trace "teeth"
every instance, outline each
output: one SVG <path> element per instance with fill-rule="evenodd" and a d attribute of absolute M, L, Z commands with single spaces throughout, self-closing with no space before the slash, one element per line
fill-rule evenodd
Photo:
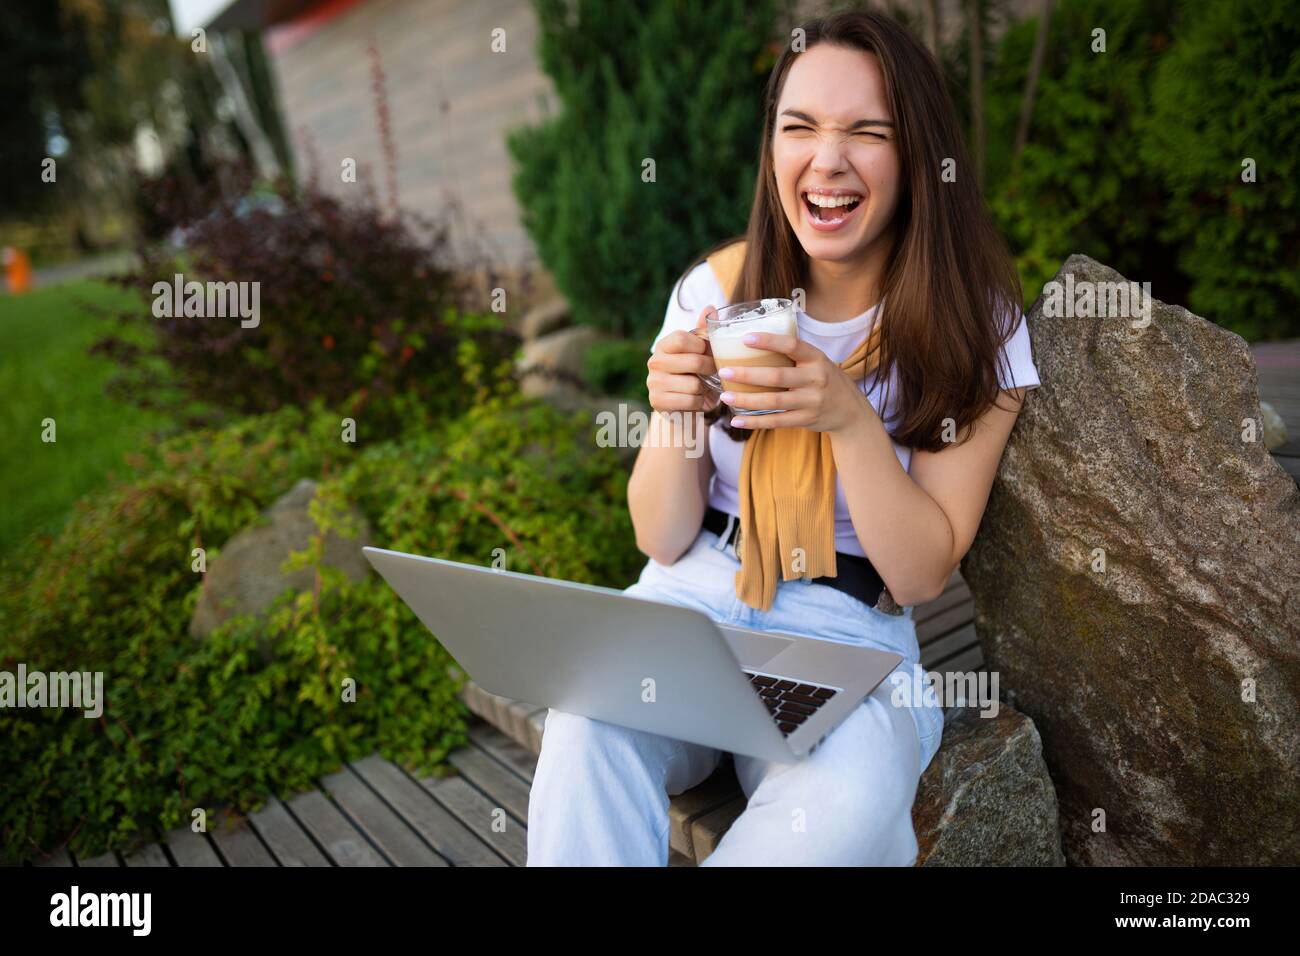
<path fill-rule="evenodd" d="M 817 206 L 824 208 L 830 208 L 848 205 L 860 201 L 861 196 L 855 195 L 849 195 L 833 197 L 809 192 L 805 194 L 808 201 Z"/>

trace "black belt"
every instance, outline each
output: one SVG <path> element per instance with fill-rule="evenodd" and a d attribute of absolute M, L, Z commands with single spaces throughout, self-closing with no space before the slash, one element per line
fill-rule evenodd
<path fill-rule="evenodd" d="M 850 595 L 867 605 L 887 613 L 898 614 L 902 611 L 892 600 L 885 588 L 883 581 L 869 560 L 862 556 L 836 551 L 837 575 L 812 578 L 811 583 L 829 586 Z M 708 505 L 706 510 L 702 528 L 715 534 L 721 539 L 726 536 L 725 545 L 733 545 L 739 536 L 740 528 L 740 519 Z"/>

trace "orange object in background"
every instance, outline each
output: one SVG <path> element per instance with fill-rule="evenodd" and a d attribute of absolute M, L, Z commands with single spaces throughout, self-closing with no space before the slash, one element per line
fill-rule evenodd
<path fill-rule="evenodd" d="M 3 263 L 5 270 L 7 289 L 12 294 L 20 294 L 30 291 L 32 275 L 30 259 L 24 251 L 8 247 L 3 251 Z"/>

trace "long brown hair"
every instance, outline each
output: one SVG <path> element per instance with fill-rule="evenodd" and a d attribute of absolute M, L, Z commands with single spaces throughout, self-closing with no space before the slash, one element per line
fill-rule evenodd
<path fill-rule="evenodd" d="M 1013 320 L 1023 300 L 1014 262 L 985 212 L 977 180 L 939 64 L 925 46 L 897 21 L 875 12 L 849 11 L 804 22 L 805 50 L 824 43 L 871 53 L 879 59 L 896 131 L 902 183 L 892 230 L 895 239 L 882 276 L 881 349 L 875 375 L 891 387 L 890 370 L 896 371 L 897 401 L 887 426 L 895 441 L 915 449 L 941 450 L 945 419 L 952 419 L 959 440 L 999 396 L 999 350 L 1014 330 Z M 745 236 L 747 252 L 731 302 L 786 296 L 809 283 L 809 260 L 782 209 L 771 159 L 778 103 L 787 74 L 798 53 L 788 44 L 768 79 L 756 190 Z M 686 270 L 683 277 L 715 251 L 738 240 L 736 236 L 707 251 Z M 732 437 L 743 441 L 751 432 L 724 426 Z M 956 175 L 943 182 L 946 159 Z M 707 417 L 712 422 L 723 412 L 719 407 Z"/>

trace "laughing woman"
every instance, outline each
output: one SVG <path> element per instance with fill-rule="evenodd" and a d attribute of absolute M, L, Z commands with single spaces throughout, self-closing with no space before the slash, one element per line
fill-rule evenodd
<path fill-rule="evenodd" d="M 648 390 L 659 428 L 678 431 L 703 416 L 710 424 L 706 455 L 687 456 L 688 434 L 642 447 L 627 490 L 637 545 L 650 559 L 630 595 L 691 606 L 722 623 L 876 647 L 900 654 L 909 688 L 921 670 L 912 607 L 937 597 L 975 538 L 999 461 L 1026 391 L 1037 384 L 1014 266 L 986 215 L 940 68 L 926 49 L 897 22 L 874 13 L 850 12 L 806 23 L 802 51 L 785 50 L 768 83 L 757 185 L 746 234 L 704 255 L 678 280 L 648 364 Z M 897 694 L 889 677 L 804 760 L 786 765 L 735 754 L 735 769 L 748 803 L 705 865 L 912 865 L 919 851 L 910 816 L 919 778 L 939 747 L 944 721 L 935 700 Z M 724 755 L 720 751 L 551 709 L 530 799 L 528 841 L 529 865 L 666 865 L 670 798 L 707 778 Z M 802 298 L 796 337 L 754 332 L 747 344 L 789 356 L 788 368 L 717 368 L 721 380 L 772 390 L 711 392 L 698 376 L 716 372 L 707 340 L 699 334 L 710 308 L 767 297 Z M 786 409 L 758 417 L 746 409 Z"/>

